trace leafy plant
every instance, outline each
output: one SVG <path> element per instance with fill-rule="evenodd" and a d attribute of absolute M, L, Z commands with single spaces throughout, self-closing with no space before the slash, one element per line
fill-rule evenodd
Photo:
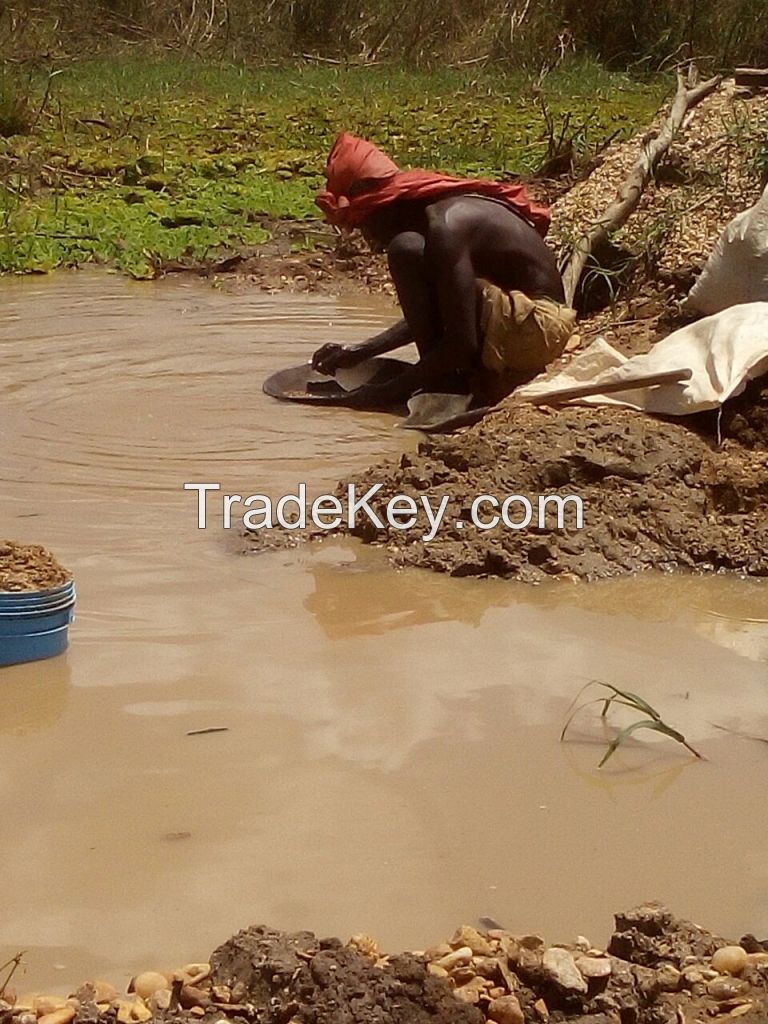
<path fill-rule="evenodd" d="M 699 759 L 704 759 L 702 755 L 689 744 L 683 734 L 673 728 L 663 721 L 658 711 L 637 694 L 617 688 L 611 684 L 593 679 L 580 689 L 570 707 L 568 716 L 559 739 L 564 740 L 569 727 L 576 715 L 589 706 L 602 703 L 601 717 L 605 719 L 612 706 L 616 704 L 629 708 L 646 716 L 621 729 L 609 744 L 605 753 L 599 763 L 597 768 L 602 768 L 617 749 L 621 743 L 640 729 L 646 729 L 660 733 L 674 740 L 683 746 Z M 578 704 L 579 699 L 587 689 L 594 686 L 601 687 L 609 692 L 608 696 L 597 697 Z"/>

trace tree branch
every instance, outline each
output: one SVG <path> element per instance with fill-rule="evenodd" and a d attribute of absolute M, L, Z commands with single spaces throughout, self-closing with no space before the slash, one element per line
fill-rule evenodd
<path fill-rule="evenodd" d="M 687 113 L 721 84 L 721 76 L 717 76 L 692 88 L 687 88 L 684 76 L 678 71 L 677 91 L 669 114 L 657 136 L 644 144 L 641 153 L 624 182 L 619 189 L 616 197 L 601 216 L 578 241 L 567 260 L 563 272 L 563 282 L 567 304 L 572 305 L 585 267 L 596 247 L 608 240 L 611 234 L 623 225 L 638 205 L 641 196 L 656 167 L 669 148 Z"/>

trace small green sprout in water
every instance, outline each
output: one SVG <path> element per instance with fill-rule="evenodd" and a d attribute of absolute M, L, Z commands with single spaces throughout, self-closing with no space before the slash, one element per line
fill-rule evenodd
<path fill-rule="evenodd" d="M 596 680 L 592 680 L 580 689 L 570 706 L 568 715 L 559 740 L 564 741 L 568 729 L 576 715 L 590 705 L 598 703 L 602 704 L 601 717 L 605 719 L 612 705 L 616 704 L 628 707 L 646 716 L 620 730 L 610 743 L 597 767 L 602 768 L 624 740 L 640 729 L 648 729 L 660 733 L 681 744 L 699 760 L 704 757 L 688 743 L 683 734 L 673 728 L 663 721 L 659 712 L 641 697 L 629 691 L 619 689 L 611 684 Z M 578 704 L 579 699 L 586 690 L 593 686 L 599 686 L 610 692 L 608 696 L 597 697 Z"/>

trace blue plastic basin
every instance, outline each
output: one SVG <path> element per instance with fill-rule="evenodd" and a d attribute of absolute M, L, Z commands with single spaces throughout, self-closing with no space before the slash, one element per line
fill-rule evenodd
<path fill-rule="evenodd" d="M 40 633 L 17 636 L 0 636 L 0 666 L 9 665 L 43 659 L 55 656 L 65 651 L 68 645 L 68 623 L 55 629 Z"/>
<path fill-rule="evenodd" d="M 0 666 L 52 657 L 65 650 L 68 643 L 68 627 L 73 619 L 76 596 L 73 582 L 45 591 L 12 593 L 0 592 Z"/>

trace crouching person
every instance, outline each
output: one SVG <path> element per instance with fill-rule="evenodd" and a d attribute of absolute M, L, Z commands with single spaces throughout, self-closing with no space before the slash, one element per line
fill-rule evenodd
<path fill-rule="evenodd" d="M 549 225 L 549 211 L 531 202 L 522 184 L 458 178 L 421 170 L 401 171 L 383 152 L 370 143 L 343 132 L 333 146 L 326 167 L 327 187 L 316 198 L 328 221 L 343 228 L 359 228 L 373 249 L 385 252 L 403 316 L 399 323 L 361 344 L 350 346 L 324 345 L 313 354 L 313 367 L 326 375 L 414 342 L 420 359 L 391 382 L 367 385 L 350 392 L 344 403 L 361 408 L 383 408 L 404 402 L 416 392 L 483 393 L 483 400 L 495 399 L 532 377 L 561 355 L 575 327 L 576 313 L 565 304 L 562 282 L 553 253 L 543 240 Z"/>

